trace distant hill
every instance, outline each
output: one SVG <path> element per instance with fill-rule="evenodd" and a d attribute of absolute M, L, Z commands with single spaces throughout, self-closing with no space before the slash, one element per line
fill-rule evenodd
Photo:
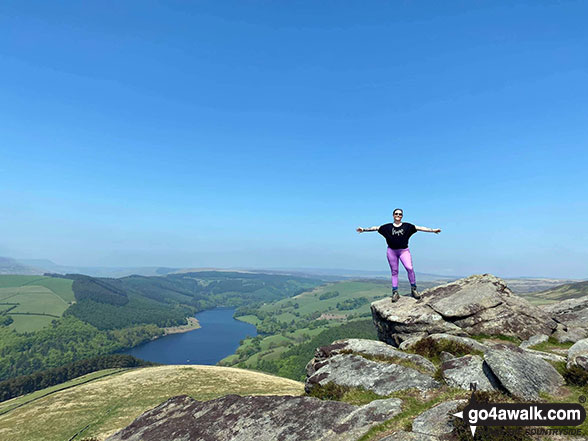
<path fill-rule="evenodd" d="M 570 283 L 560 285 L 551 289 L 535 294 L 541 296 L 547 299 L 554 300 L 561 300 L 573 298 L 577 298 L 585 296 L 588 296 L 588 281 L 584 281 L 580 282 Z"/>
<path fill-rule="evenodd" d="M 10 259 L 25 268 L 33 268 L 37 270 L 34 274 L 52 273 L 69 274 L 75 273 L 88 275 L 95 277 L 111 277 L 115 278 L 133 275 L 152 276 L 161 276 L 176 272 L 178 268 L 152 266 L 146 267 L 107 267 L 97 266 L 95 267 L 81 266 L 61 265 L 47 259 Z M 21 272 L 16 268 L 15 272 L 7 272 L 4 274 L 31 274 Z"/>
<path fill-rule="evenodd" d="M 588 281 L 582 281 L 578 282 L 574 282 L 562 283 L 549 287 L 549 289 L 537 290 L 533 292 L 517 292 L 515 288 L 513 291 L 530 302 L 536 305 L 548 304 L 579 297 L 588 296 Z"/>
<path fill-rule="evenodd" d="M 175 365 L 123 370 L 99 371 L 66 383 L 0 403 L 0 432 L 4 439 L 24 441 L 42 440 L 47 441 L 57 441 L 92 438 L 103 439 L 126 426 L 142 413 L 160 404 L 171 397 L 186 394 L 198 400 L 209 400 L 230 394 L 249 395 L 303 395 L 304 383 L 247 370 L 213 366 Z"/>
<path fill-rule="evenodd" d="M 9 274 L 32 275 L 41 275 L 43 272 L 43 270 L 35 267 L 24 264 L 14 259 L 5 257 L 0 257 L 0 275 Z"/>
<path fill-rule="evenodd" d="M 559 286 L 565 284 L 578 282 L 575 280 L 565 279 L 543 278 L 522 277 L 520 278 L 505 278 L 503 279 L 511 290 L 517 294 L 524 296 L 528 293 L 537 293 L 554 289 Z"/>

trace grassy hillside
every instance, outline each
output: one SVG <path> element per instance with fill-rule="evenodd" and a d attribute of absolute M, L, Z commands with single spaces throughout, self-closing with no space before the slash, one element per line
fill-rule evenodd
<path fill-rule="evenodd" d="M 55 319 L 61 317 L 74 300 L 74 294 L 72 288 L 72 280 L 61 279 L 39 276 L 0 275 L 0 313 L 13 320 L 8 327 L 18 332 L 29 332 L 38 330 L 47 326 Z"/>
<path fill-rule="evenodd" d="M 535 304 L 546 304 L 573 298 L 578 298 L 588 296 L 588 281 L 582 281 L 584 282 L 569 283 L 560 285 L 551 289 L 523 296 L 524 298 Z"/>
<path fill-rule="evenodd" d="M 298 372 L 297 367 L 287 368 L 275 366 L 289 350 L 316 337 L 328 329 L 357 321 L 371 320 L 370 303 L 390 295 L 390 281 L 376 279 L 369 281 L 346 281 L 326 284 L 293 297 L 255 307 L 242 307 L 237 310 L 236 318 L 254 324 L 260 333 L 257 337 L 245 339 L 234 354 L 222 360 L 219 364 L 223 365 L 257 369 L 272 372 Z M 409 284 L 403 282 L 400 286 L 400 293 L 407 294 L 410 290 Z M 420 284 L 422 289 L 429 288 L 433 284 L 424 282 Z M 339 338 L 352 337 L 356 335 L 347 335 L 343 332 Z M 298 374 L 292 374 L 294 378 L 298 378 Z"/>
<path fill-rule="evenodd" d="M 115 370 L 101 371 L 47 390 L 38 391 L 33 394 L 0 403 L 0 439 L 12 439 L 22 441 L 59 441 L 95 437 L 101 440 L 131 423 L 137 416 L 176 395 L 186 394 L 198 400 L 209 400 L 229 394 L 252 395 L 302 395 L 305 389 L 302 383 L 265 374 L 238 369 L 209 366 L 161 366 L 119 371 Z"/>

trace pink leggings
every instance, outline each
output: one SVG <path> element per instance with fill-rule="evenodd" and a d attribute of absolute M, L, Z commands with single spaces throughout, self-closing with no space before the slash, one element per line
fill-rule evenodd
<path fill-rule="evenodd" d="M 409 248 L 401 249 L 395 249 L 387 248 L 387 258 L 391 269 L 392 277 L 392 284 L 393 288 L 398 288 L 398 277 L 399 267 L 398 260 L 400 259 L 408 274 L 409 282 L 410 280 L 411 285 L 415 285 L 416 283 L 415 273 L 413 269 L 412 260 Z"/>

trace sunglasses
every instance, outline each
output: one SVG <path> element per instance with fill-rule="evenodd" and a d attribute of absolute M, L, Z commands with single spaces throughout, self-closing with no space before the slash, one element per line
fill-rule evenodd
<path fill-rule="evenodd" d="M 403 214 L 401 213 L 394 213 L 394 216 L 403 216 Z"/>

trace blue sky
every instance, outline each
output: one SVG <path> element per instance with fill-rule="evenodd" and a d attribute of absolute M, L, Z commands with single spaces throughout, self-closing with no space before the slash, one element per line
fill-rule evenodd
<path fill-rule="evenodd" d="M 404 208 L 406 222 L 444 229 L 440 235 L 419 233 L 410 240 L 416 271 L 459 276 L 487 272 L 503 276 L 536 276 L 588 278 L 588 180 L 585 175 L 588 162 L 588 32 L 585 25 L 588 3 L 579 1 L 283 2 L 261 0 L 232 2 L 183 1 L 3 2 L 0 6 L 0 188 L 0 256 L 50 259 L 60 264 L 129 266 L 304 267 L 387 270 L 384 240 L 376 233 L 358 235 L 353 229 L 388 223 L 395 206 Z"/>

